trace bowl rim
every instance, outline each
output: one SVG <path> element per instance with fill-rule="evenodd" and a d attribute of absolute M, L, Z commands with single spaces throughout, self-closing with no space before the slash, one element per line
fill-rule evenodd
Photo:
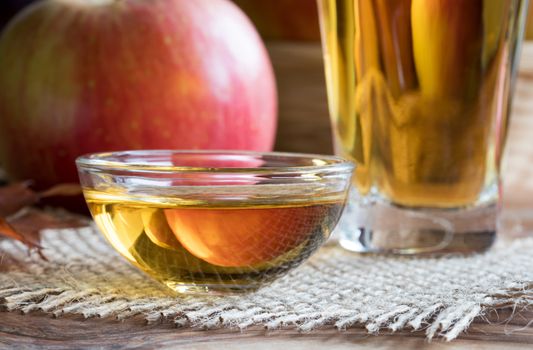
<path fill-rule="evenodd" d="M 185 150 L 158 149 L 154 150 L 132 150 L 105 152 L 91 153 L 80 156 L 76 159 L 77 168 L 86 170 L 139 172 L 144 173 L 226 173 L 231 174 L 254 173 L 344 173 L 353 171 L 355 164 L 348 160 L 338 156 L 307 153 L 279 152 L 261 152 L 241 150 Z M 165 155 L 163 154 L 182 155 L 224 155 L 262 157 L 275 157 L 307 159 L 311 162 L 316 161 L 313 165 L 259 167 L 196 167 L 190 166 L 149 164 L 149 162 L 127 163 L 119 161 L 104 159 L 113 156 L 120 156 Z"/>

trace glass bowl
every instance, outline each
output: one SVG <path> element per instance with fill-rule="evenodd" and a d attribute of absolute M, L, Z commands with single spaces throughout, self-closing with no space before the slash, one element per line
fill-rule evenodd
<path fill-rule="evenodd" d="M 92 154 L 80 157 L 76 161 L 85 198 L 95 221 L 111 245 L 132 264 L 177 292 L 184 293 L 218 293 L 254 290 L 286 273 L 303 262 L 325 242 L 339 219 L 345 203 L 353 169 L 353 164 L 338 157 L 287 153 L 259 153 L 239 151 L 188 151 L 150 150 Z"/>

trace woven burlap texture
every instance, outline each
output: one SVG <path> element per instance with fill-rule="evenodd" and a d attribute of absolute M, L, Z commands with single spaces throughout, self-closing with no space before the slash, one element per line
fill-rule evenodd
<path fill-rule="evenodd" d="M 273 284 L 251 294 L 219 297 L 176 296 L 131 266 L 116 254 L 94 227 L 81 229 L 51 230 L 43 232 L 43 244 L 48 262 L 29 255 L 22 244 L 8 240 L 0 241 L 0 307 L 12 311 L 19 310 L 23 312 L 41 311 L 56 316 L 67 314 L 80 314 L 86 317 L 115 317 L 119 320 L 141 315 L 149 322 L 170 321 L 182 327 L 220 328 L 225 327 L 243 329 L 253 326 L 263 326 L 268 329 L 293 328 L 306 332 L 322 326 L 333 325 L 341 330 L 353 326 L 364 326 L 371 334 L 386 330 L 425 329 L 428 338 L 443 336 L 450 341 L 465 331 L 474 318 L 501 306 L 510 305 L 525 307 L 533 305 L 533 238 L 523 238 L 505 246 L 497 247 L 482 255 L 429 258 L 362 256 L 346 252 L 334 245 L 326 246 L 309 261 Z"/>

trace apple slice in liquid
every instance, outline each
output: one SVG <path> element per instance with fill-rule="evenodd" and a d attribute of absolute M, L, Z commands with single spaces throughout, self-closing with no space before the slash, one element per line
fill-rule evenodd
<path fill-rule="evenodd" d="M 167 223 L 164 212 L 159 209 L 154 209 L 150 211 L 143 211 L 141 215 L 145 233 L 153 243 L 163 248 L 170 249 L 178 249 L 182 248 L 181 244 L 177 240 Z"/>
<path fill-rule="evenodd" d="M 240 267 L 251 266 L 269 261 L 287 252 L 301 243 L 316 229 L 318 220 L 322 215 L 313 208 L 297 207 L 298 208 L 232 209 L 166 209 L 165 213 L 169 226 L 180 243 L 193 255 L 214 265 L 229 267 Z"/>

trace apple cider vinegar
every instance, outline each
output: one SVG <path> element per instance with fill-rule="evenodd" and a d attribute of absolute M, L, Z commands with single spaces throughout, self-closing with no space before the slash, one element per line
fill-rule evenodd
<path fill-rule="evenodd" d="M 268 282 L 302 262 L 327 239 L 336 223 L 344 204 L 344 197 L 321 200 L 306 199 L 292 203 L 286 201 L 261 203 L 261 201 L 228 205 L 227 201 L 202 203 L 197 200 L 184 200 L 179 197 L 156 195 L 139 197 L 87 190 L 85 196 L 91 212 L 97 224 L 108 240 L 121 255 L 150 275 L 178 291 L 181 285 L 215 286 L 225 285 L 228 289 L 257 288 L 260 283 Z"/>
<path fill-rule="evenodd" d="M 392 202 L 404 206 L 456 208 L 471 205 L 498 182 L 498 169 L 507 126 L 509 88 L 514 66 L 513 58 L 519 36 L 519 13 L 525 2 L 512 0 L 319 0 L 320 6 L 330 113 L 335 131 L 336 151 L 358 164 L 354 180 L 357 188 L 364 195 L 373 190 Z M 493 191 L 492 200 L 498 191 Z"/>
<path fill-rule="evenodd" d="M 342 246 L 353 251 L 409 254 L 482 251 L 491 246 L 495 238 L 500 197 L 500 165 L 507 132 L 510 101 L 528 0 L 318 0 L 330 115 L 333 128 L 336 153 L 357 163 L 353 180 L 358 196 L 352 203 L 354 216 L 353 231 L 345 234 L 338 240 Z"/>
<path fill-rule="evenodd" d="M 96 223 L 114 249 L 132 264 L 178 293 L 219 293 L 252 291 L 294 269 L 314 253 L 330 235 L 344 209 L 354 165 L 340 157 L 290 153 L 237 151 L 185 150 L 140 150 L 91 154 L 77 158 L 76 162 L 85 199 Z"/>

